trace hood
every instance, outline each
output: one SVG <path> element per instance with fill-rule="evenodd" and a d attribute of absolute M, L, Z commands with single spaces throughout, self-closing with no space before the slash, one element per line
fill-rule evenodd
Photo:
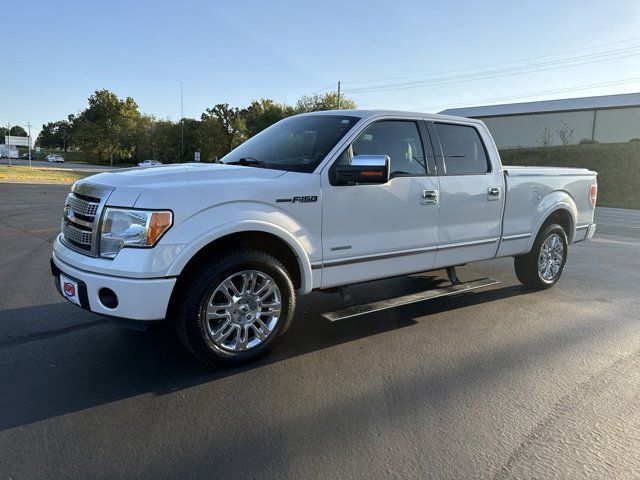
<path fill-rule="evenodd" d="M 109 199 L 109 205 L 133 206 L 140 195 L 145 192 L 157 194 L 164 191 L 182 188 L 205 183 L 214 187 L 218 184 L 241 183 L 270 180 L 283 175 L 286 171 L 235 165 L 213 164 L 183 164 L 121 169 L 94 175 L 78 181 L 77 184 L 88 183 L 103 185 L 115 188 Z"/>

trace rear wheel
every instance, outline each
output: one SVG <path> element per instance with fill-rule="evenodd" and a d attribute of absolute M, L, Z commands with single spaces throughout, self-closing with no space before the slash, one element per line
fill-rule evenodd
<path fill-rule="evenodd" d="M 278 260 L 265 252 L 248 248 L 241 248 L 224 253 L 215 261 L 198 269 L 182 287 L 177 302 L 176 328 L 183 343 L 199 360 L 206 364 L 226 363 L 235 364 L 246 362 L 265 354 L 272 349 L 291 324 L 295 303 L 295 292 L 287 271 Z"/>
<path fill-rule="evenodd" d="M 520 282 L 533 289 L 544 289 L 552 287 L 559 279 L 563 271 L 567 258 L 568 246 L 566 233 L 560 224 L 550 224 L 542 228 L 535 241 L 532 249 L 529 253 L 515 257 L 514 262 L 516 275 Z"/>

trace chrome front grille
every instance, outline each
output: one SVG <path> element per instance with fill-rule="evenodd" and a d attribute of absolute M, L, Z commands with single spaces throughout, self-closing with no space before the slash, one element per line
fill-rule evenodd
<path fill-rule="evenodd" d="M 61 239 L 66 246 L 81 253 L 93 256 L 98 256 L 98 226 L 102 209 L 113 188 L 83 182 L 75 184 L 66 200 L 63 215 Z"/>
<path fill-rule="evenodd" d="M 68 222 L 65 222 L 62 229 L 65 239 L 72 242 L 83 246 L 83 249 L 90 249 L 92 244 L 92 232 L 79 229 Z"/>
<path fill-rule="evenodd" d="M 84 199 L 77 196 L 73 193 L 70 193 L 67 198 L 66 205 L 70 207 L 76 214 L 80 214 L 86 216 L 95 217 L 97 210 L 99 206 L 100 199 L 89 197 L 84 198 L 90 198 L 94 201 L 89 201 Z"/>

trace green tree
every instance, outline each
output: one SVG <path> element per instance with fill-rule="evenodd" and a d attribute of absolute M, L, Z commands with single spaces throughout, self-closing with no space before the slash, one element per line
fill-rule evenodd
<path fill-rule="evenodd" d="M 196 151 L 201 151 L 200 128 L 200 124 L 201 122 L 196 119 L 187 118 L 183 118 L 182 123 L 184 142 L 184 147 L 180 161 L 183 162 L 190 162 L 194 161 Z M 181 127 L 179 123 L 177 127 Z"/>
<path fill-rule="evenodd" d="M 84 152 L 101 160 L 108 159 L 112 166 L 114 156 L 122 160 L 130 159 L 135 149 L 135 139 L 136 129 L 141 115 L 135 102 L 130 96 L 123 100 L 118 98 L 115 94 L 103 88 L 95 92 L 88 100 L 89 106 L 76 117 L 73 122 L 73 136 L 75 141 Z"/>
<path fill-rule="evenodd" d="M 12 126 L 10 130 L 10 135 L 13 136 L 17 136 L 24 137 L 28 136 L 28 135 L 27 131 L 22 127 L 17 125 L 16 126 Z"/>
<path fill-rule="evenodd" d="M 318 94 L 306 95 L 297 101 L 295 109 L 296 113 L 301 113 L 318 111 L 338 109 L 338 97 L 337 92 L 328 92 L 323 94 Z M 340 95 L 340 109 L 356 109 L 356 103 L 352 100 Z"/>
<path fill-rule="evenodd" d="M 225 141 L 225 154 L 243 142 L 246 138 L 246 127 L 239 108 L 230 106 L 226 104 L 216 104 L 213 108 L 207 108 L 201 117 L 201 121 L 213 122 L 218 124 L 221 128 L 220 132 L 223 136 Z"/>
<path fill-rule="evenodd" d="M 295 112 L 294 108 L 288 105 L 276 102 L 270 99 L 260 99 L 262 100 L 252 102 L 249 106 L 241 110 L 240 114 L 244 121 L 247 137 L 253 136 L 266 128 L 283 119 L 294 114 Z"/>
<path fill-rule="evenodd" d="M 15 125 L 17 126 L 12 126 L 10 130 L 10 135 L 13 136 L 27 136 L 27 132 L 25 131 L 23 127 L 19 126 Z M 5 127 L 0 127 L 0 139 L 1 143 L 4 143 L 5 137 L 6 136 L 7 136 L 8 129 Z"/>
<path fill-rule="evenodd" d="M 71 133 L 71 123 L 65 120 L 61 120 L 56 122 L 51 122 L 44 124 L 36 140 L 36 145 L 46 148 L 54 148 L 63 150 L 66 152 L 71 145 L 70 139 Z"/>
<path fill-rule="evenodd" d="M 228 134 L 221 122 L 216 117 L 206 116 L 204 114 L 198 129 L 199 143 L 201 150 L 202 159 L 207 162 L 211 162 L 220 158 L 230 151 L 229 147 Z"/>

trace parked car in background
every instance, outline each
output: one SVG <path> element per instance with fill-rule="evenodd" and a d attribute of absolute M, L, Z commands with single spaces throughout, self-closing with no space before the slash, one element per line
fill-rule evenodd
<path fill-rule="evenodd" d="M 136 166 L 142 167 L 153 166 L 158 166 L 163 164 L 159 161 L 155 160 L 145 160 L 141 162 Z"/>
<path fill-rule="evenodd" d="M 64 163 L 64 159 L 62 156 L 55 154 L 50 154 L 48 155 L 47 155 L 45 160 L 48 162 L 53 163 Z"/>
<path fill-rule="evenodd" d="M 27 151 L 26 153 L 22 154 L 20 158 L 25 160 L 29 160 L 27 159 L 31 158 L 33 160 L 35 159 L 35 155 L 32 153 L 30 158 L 28 153 Z"/>

